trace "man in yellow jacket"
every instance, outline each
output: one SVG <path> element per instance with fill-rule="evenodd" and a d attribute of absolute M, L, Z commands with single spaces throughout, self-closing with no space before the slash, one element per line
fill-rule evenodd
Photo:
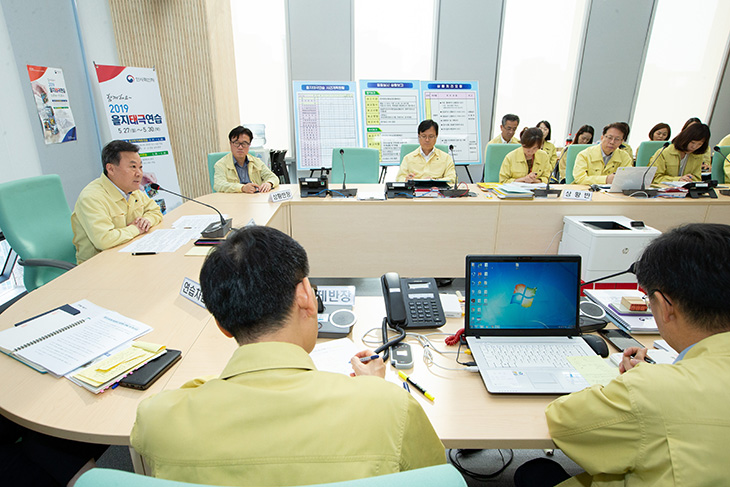
<path fill-rule="evenodd" d="M 141 158 L 138 153 L 139 147 L 123 140 L 114 140 L 105 146 L 102 151 L 103 174 L 84 188 L 78 197 L 71 220 L 78 265 L 104 250 L 125 243 L 162 221 L 162 213 L 158 204 L 149 198 L 140 188 L 143 175 Z"/>
<path fill-rule="evenodd" d="M 730 417 L 727 413 L 730 400 L 730 309 L 727 305 L 727 283 L 730 279 L 730 226 L 718 224 L 691 224 L 673 230 L 657 238 L 646 248 L 636 266 L 637 280 L 646 293 L 661 336 L 680 354 L 673 364 L 652 364 L 645 361 L 647 350 L 635 347 L 625 349 L 619 369 L 620 375 L 605 386 L 595 385 L 553 401 L 546 409 L 548 427 L 555 444 L 584 469 L 584 473 L 570 479 L 558 465 L 541 459 L 533 460 L 522 466 L 515 475 L 515 485 L 548 485 L 538 479 L 552 477 L 552 485 L 566 478 L 560 485 L 626 486 L 728 485 L 727 451 L 730 446 Z M 539 475 L 535 483 L 531 475 Z"/>
<path fill-rule="evenodd" d="M 361 351 L 350 359 L 354 376 L 317 370 L 310 356 L 318 337 L 318 300 L 307 276 L 309 268 L 305 250 L 288 235 L 269 227 L 255 226 L 235 231 L 206 258 L 201 270 L 200 281 L 205 302 L 221 332 L 239 344 L 219 378 L 192 380 L 177 390 L 169 390 L 140 402 L 130 440 L 133 448 L 145 458 L 154 476 L 207 485 L 245 485 L 272 486 L 329 483 L 386 474 L 446 463 L 445 450 L 418 401 L 402 388 L 383 379 L 386 370 L 382 358 L 366 361 L 374 352 Z"/>
<path fill-rule="evenodd" d="M 214 164 L 214 190 L 218 192 L 239 193 L 247 193 L 268 192 L 275 188 L 279 185 L 279 179 L 260 159 L 249 154 L 249 149 L 253 138 L 253 134 L 250 129 L 238 125 L 229 134 L 229 140 L 231 151 Z"/>
<path fill-rule="evenodd" d="M 582 151 L 577 155 L 573 170 L 574 184 L 611 184 L 619 167 L 631 166 L 633 162 L 627 152 L 619 149 L 625 138 L 625 129 L 621 123 L 614 123 L 604 126 L 600 144 L 588 148 Z"/>

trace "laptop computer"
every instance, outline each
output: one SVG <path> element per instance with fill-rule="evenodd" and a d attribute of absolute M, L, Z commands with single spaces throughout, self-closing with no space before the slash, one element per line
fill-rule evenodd
<path fill-rule="evenodd" d="M 485 385 L 489 393 L 568 393 L 583 389 L 589 384 L 568 361 L 566 357 L 596 354 L 580 336 L 579 319 L 580 256 L 565 255 L 535 256 L 470 255 L 466 256 L 466 286 L 467 300 L 465 319 L 465 336 Z"/>
<path fill-rule="evenodd" d="M 636 190 L 642 187 L 642 177 L 645 183 L 644 188 L 650 188 L 652 182 L 657 169 L 656 165 L 649 168 L 645 167 L 621 167 L 617 169 L 615 176 L 608 192 L 622 192 L 625 190 Z"/>

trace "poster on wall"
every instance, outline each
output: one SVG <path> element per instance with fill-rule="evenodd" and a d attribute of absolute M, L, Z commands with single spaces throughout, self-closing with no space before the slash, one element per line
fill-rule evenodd
<path fill-rule="evenodd" d="M 315 82 L 293 81 L 295 120 L 297 167 L 300 170 L 313 170 L 332 167 L 332 151 L 336 148 L 358 147 L 357 105 L 355 84 L 351 82 Z"/>
<path fill-rule="evenodd" d="M 152 199 L 158 203 L 164 213 L 180 205 L 182 201 L 179 197 L 166 193 L 153 190 L 149 184 L 154 183 L 176 193 L 180 192 L 168 131 L 167 124 L 155 70 L 151 68 L 143 68 L 105 65 L 95 65 L 99 88 L 104 105 L 105 116 L 112 138 L 124 140 L 139 146 L 139 154 L 142 160 L 144 176 L 140 186 Z"/>
<path fill-rule="evenodd" d="M 43 133 L 46 144 L 57 144 L 76 140 L 76 127 L 70 106 L 68 93 L 63 75 L 63 71 L 59 68 L 30 65 L 27 65 L 31 86 Z"/>
<path fill-rule="evenodd" d="M 408 143 L 418 144 L 417 127 L 421 120 L 419 81 L 413 80 L 359 80 L 361 99 L 362 113 L 365 147 L 379 149 L 381 165 L 399 165 L 401 145 Z"/>
<path fill-rule="evenodd" d="M 440 125 L 438 144 L 453 145 L 454 163 L 458 165 L 481 164 L 481 148 L 478 81 L 421 81 L 421 88 L 425 118 L 435 120 Z"/>

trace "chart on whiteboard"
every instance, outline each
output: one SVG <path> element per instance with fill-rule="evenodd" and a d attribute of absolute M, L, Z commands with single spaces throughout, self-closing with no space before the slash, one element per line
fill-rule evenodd
<path fill-rule="evenodd" d="M 330 168 L 332 164 L 332 152 L 334 148 L 351 147 L 358 147 L 358 136 L 356 94 L 353 88 L 344 83 L 339 85 L 295 82 L 296 117 L 297 131 L 297 164 L 299 169 L 309 169 Z"/>
<path fill-rule="evenodd" d="M 439 143 L 447 145 L 454 145 L 454 157 L 455 163 L 481 163 L 479 115 L 478 86 L 476 82 L 439 82 L 430 81 L 422 83 L 421 87 L 423 95 L 425 118 L 429 118 L 438 122 L 440 126 L 439 135 Z"/>

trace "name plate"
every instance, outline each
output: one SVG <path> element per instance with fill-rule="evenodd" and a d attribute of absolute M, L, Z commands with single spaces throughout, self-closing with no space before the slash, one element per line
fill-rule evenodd
<path fill-rule="evenodd" d="M 570 189 L 563 189 L 561 196 L 564 199 L 569 199 L 583 201 L 591 201 L 593 192 L 589 191 L 586 191 Z"/>
<path fill-rule="evenodd" d="M 196 304 L 204 308 L 206 307 L 203 300 L 201 287 L 200 284 L 186 277 L 183 282 L 180 292 L 180 296 L 181 295 Z"/>
<path fill-rule="evenodd" d="M 271 192 L 270 193 L 269 201 L 272 202 L 277 203 L 293 199 L 293 195 L 291 190 L 289 188 Z"/>

